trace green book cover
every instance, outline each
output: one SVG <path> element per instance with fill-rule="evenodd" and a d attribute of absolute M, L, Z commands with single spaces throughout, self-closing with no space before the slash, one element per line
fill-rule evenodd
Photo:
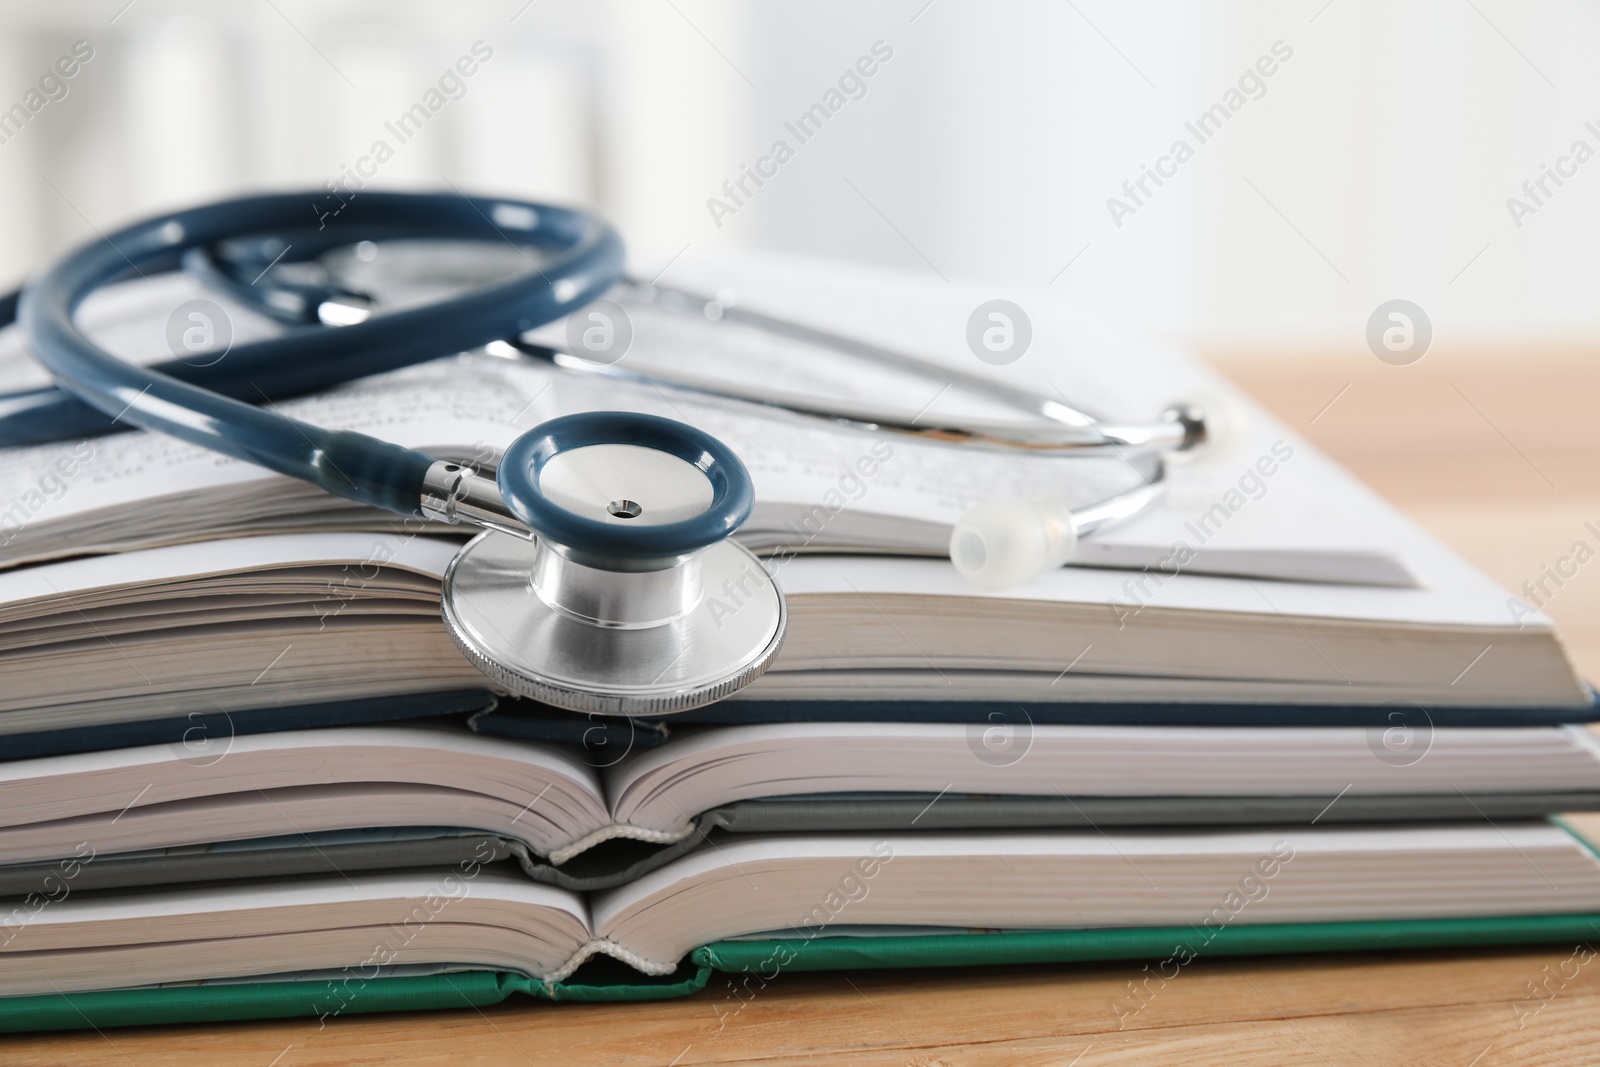
<path fill-rule="evenodd" d="M 809 939 L 737 940 L 713 943 L 695 950 L 676 973 L 653 979 L 611 960 L 596 960 L 564 982 L 548 983 L 510 972 L 467 971 L 420 976 L 363 978 L 356 972 L 342 972 L 336 979 L 216 983 L 0 998 L 0 1033 L 302 1017 L 331 1022 L 344 1015 L 483 1007 L 520 994 L 547 1000 L 602 1002 L 654 1000 L 691 995 L 724 981 L 735 995 L 751 995 L 785 972 L 1147 960 L 1161 973 L 1205 957 L 1316 952 L 1525 945 L 1586 941 L 1600 935 L 1600 913 L 1417 920 L 1021 931 L 980 931 L 877 936 L 821 936 Z"/>

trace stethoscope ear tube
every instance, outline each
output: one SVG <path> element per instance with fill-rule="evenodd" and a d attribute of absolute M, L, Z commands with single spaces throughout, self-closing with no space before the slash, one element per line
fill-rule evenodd
<path fill-rule="evenodd" d="M 177 362 L 146 368 L 131 366 L 89 340 L 73 319 L 78 306 L 93 290 L 147 266 L 172 263 L 185 252 L 244 234 L 303 231 L 314 193 L 243 198 L 152 218 L 85 245 L 59 260 L 21 293 L 18 321 L 25 346 L 78 401 L 45 389 L 8 399 L 0 414 L 0 444 L 39 442 L 132 426 L 155 430 L 317 484 L 335 494 L 407 514 L 415 513 L 430 456 L 355 433 L 325 430 L 249 404 L 307 392 L 454 353 L 535 328 L 582 306 L 608 289 L 622 275 L 623 245 L 615 230 L 594 216 L 568 209 L 456 195 L 361 193 L 328 226 L 347 244 L 404 231 L 412 236 L 503 241 L 539 252 L 528 273 L 444 300 L 335 329 L 318 325 L 295 328 L 272 340 L 238 346 L 209 367 Z"/>

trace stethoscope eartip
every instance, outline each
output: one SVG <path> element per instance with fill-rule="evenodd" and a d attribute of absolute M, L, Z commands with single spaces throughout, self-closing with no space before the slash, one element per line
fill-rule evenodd
<path fill-rule="evenodd" d="M 1231 460 L 1239 454 L 1249 433 L 1250 413 L 1245 404 L 1235 394 L 1220 389 L 1204 388 L 1190 393 L 1172 403 L 1163 415 L 1166 420 L 1181 422 L 1186 430 L 1184 447 L 1163 454 L 1166 461 L 1180 465 L 1211 465 Z"/>
<path fill-rule="evenodd" d="M 993 499 L 972 506 L 952 530 L 949 552 L 954 568 L 966 579 L 986 590 L 1002 591 L 1023 585 L 1045 572 L 1064 565 L 1077 545 L 1077 528 L 1070 510 L 1064 502 L 1050 498 L 1018 499 Z"/>

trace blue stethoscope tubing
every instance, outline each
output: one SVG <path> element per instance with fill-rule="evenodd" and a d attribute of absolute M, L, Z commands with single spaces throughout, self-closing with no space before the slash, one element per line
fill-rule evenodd
<path fill-rule="evenodd" d="M 464 195 L 362 192 L 316 231 L 306 221 L 322 194 L 296 193 L 246 197 L 157 216 L 85 244 L 57 262 L 14 297 L 0 297 L 0 326 L 13 303 L 24 346 L 61 385 L 0 397 L 0 446 L 33 444 L 99 434 L 130 425 L 163 433 L 315 484 L 337 495 L 404 514 L 418 514 L 422 483 L 433 457 L 356 432 L 325 429 L 249 403 L 309 393 L 342 382 L 431 360 L 527 332 L 576 310 L 604 293 L 622 277 L 624 250 L 620 235 L 602 219 L 578 210 Z M 530 251 L 528 272 L 447 299 L 340 327 L 309 324 L 291 328 L 276 338 L 237 346 L 207 367 L 174 361 L 143 368 L 129 364 L 90 341 L 73 319 L 77 307 L 98 287 L 181 266 L 186 254 L 253 233 L 276 236 L 291 250 L 299 234 L 306 250 L 395 237 L 505 241 Z"/>

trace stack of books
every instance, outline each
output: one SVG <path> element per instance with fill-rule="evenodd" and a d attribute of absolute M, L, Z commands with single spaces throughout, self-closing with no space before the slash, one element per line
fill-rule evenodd
<path fill-rule="evenodd" d="M 1004 594 L 968 586 L 940 555 L 954 521 L 980 499 L 1047 495 L 1086 505 L 1140 476 L 1122 460 L 1006 458 L 828 429 L 672 390 L 572 375 L 495 346 L 280 405 L 287 411 L 491 468 L 501 447 L 543 419 L 578 410 L 636 408 L 696 423 L 732 445 L 754 474 L 759 504 L 740 538 L 766 556 L 789 600 L 790 635 L 773 669 L 733 699 L 665 719 L 632 720 L 566 713 L 499 693 L 458 654 L 439 620 L 439 583 L 461 532 L 372 511 L 283 478 L 142 432 L 7 452 L 0 475 L 0 1030 L 478 1006 L 516 995 L 609 1000 L 683 995 L 715 983 L 750 992 L 800 969 L 1119 959 L 1151 962 L 1163 979 L 1206 954 L 1507 943 L 1587 937 L 1600 919 L 1600 859 L 1559 812 L 1600 811 L 1595 695 L 1577 674 L 1548 618 L 1483 577 L 1262 411 L 1234 454 L 1172 469 L 1170 494 L 1150 512 L 1084 539 L 1072 564 Z M 994 295 L 863 268 L 774 258 L 686 256 L 671 266 L 672 292 L 641 285 L 618 294 L 635 336 L 625 360 L 907 409 L 984 410 L 940 387 L 939 366 L 982 369 L 963 340 L 971 310 Z M 1225 386 L 1179 349 L 1125 336 L 1058 302 L 1021 295 L 1033 341 L 998 377 L 1126 421 L 1157 415 L 1174 396 Z M 159 350 L 167 312 L 194 284 L 177 275 L 99 294 L 83 312 L 89 328 L 120 352 Z M 928 358 L 930 377 L 909 377 L 717 316 L 735 305 Z M 14 386 L 36 374 L 13 348 L 0 369 Z M 272 327 L 233 307 L 236 337 Z M 708 294 L 703 316 L 682 315 L 683 293 Z M 559 346 L 559 324 L 532 339 Z"/>

